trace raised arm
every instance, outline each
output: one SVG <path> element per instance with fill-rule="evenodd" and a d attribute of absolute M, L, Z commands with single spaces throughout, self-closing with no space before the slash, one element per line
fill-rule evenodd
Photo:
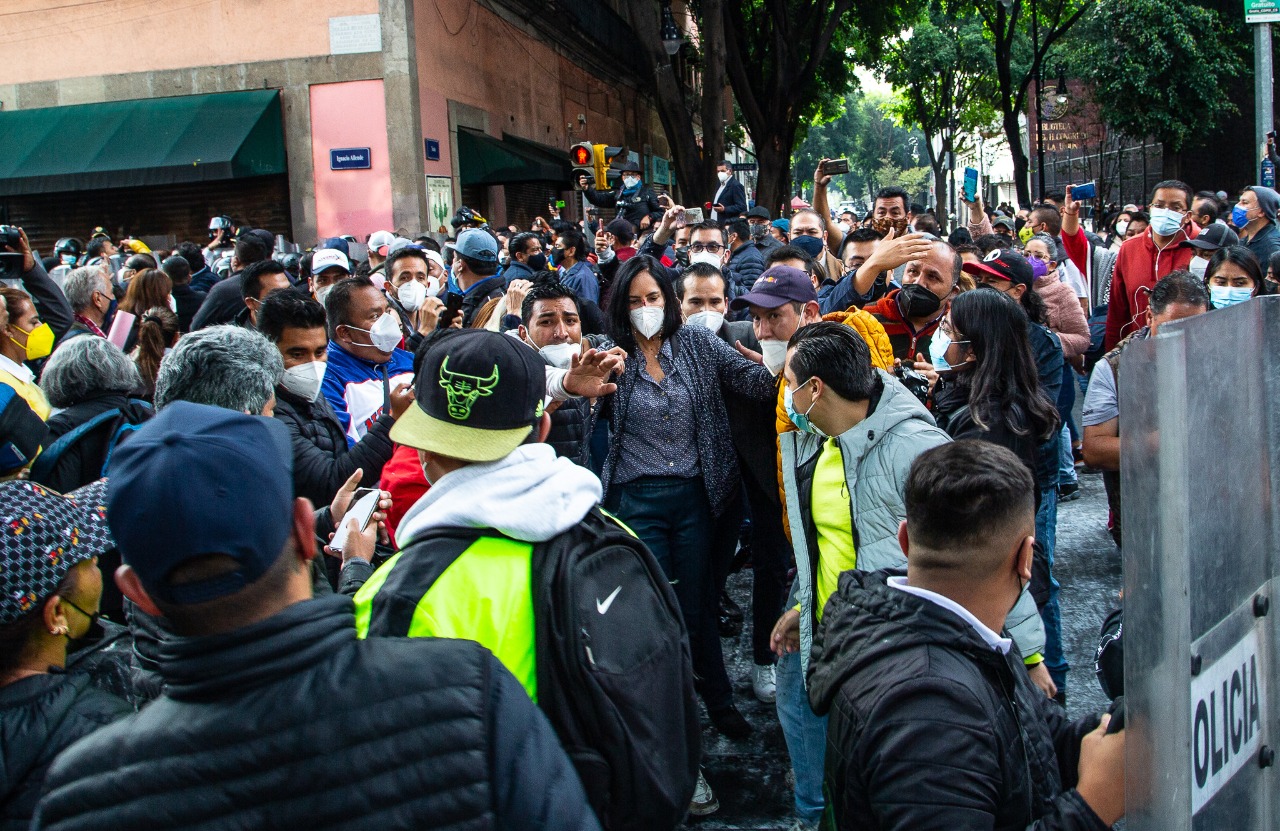
<path fill-rule="evenodd" d="M 840 253 L 839 249 L 843 239 L 843 233 L 837 224 L 831 219 L 827 194 L 827 188 L 833 176 L 824 174 L 823 166 L 829 159 L 823 158 L 814 172 L 814 188 L 813 209 L 822 219 L 825 224 L 828 248 L 838 257 Z"/>

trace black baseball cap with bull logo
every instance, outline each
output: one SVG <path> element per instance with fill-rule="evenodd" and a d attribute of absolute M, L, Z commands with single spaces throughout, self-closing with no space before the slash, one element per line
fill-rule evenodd
<path fill-rule="evenodd" d="M 489 462 L 501 459 L 525 442 L 544 410 L 546 364 L 539 354 L 513 337 L 485 330 L 471 329 L 444 333 L 428 346 L 415 379 L 415 402 L 394 424 L 390 436 L 396 443 L 471 462 Z"/>

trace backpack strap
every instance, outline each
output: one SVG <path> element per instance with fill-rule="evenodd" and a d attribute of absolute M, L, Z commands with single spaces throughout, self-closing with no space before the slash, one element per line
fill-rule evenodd
<path fill-rule="evenodd" d="M 112 408 L 97 415 L 61 436 L 45 449 L 36 460 L 31 469 L 30 478 L 38 482 L 43 481 L 52 473 L 64 453 L 84 436 L 106 423 L 119 417 L 121 413 L 120 408 Z"/>
<path fill-rule="evenodd" d="M 407 636 L 415 613 L 421 600 L 445 571 L 482 536 L 502 536 L 490 529 L 450 528 L 436 528 L 428 531 L 402 548 L 393 563 L 388 563 L 389 573 L 371 601 L 369 633 L 374 635 L 400 637 Z"/>

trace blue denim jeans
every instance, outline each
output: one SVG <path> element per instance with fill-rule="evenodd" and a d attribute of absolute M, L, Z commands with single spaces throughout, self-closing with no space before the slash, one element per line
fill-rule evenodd
<path fill-rule="evenodd" d="M 1054 554 L 1056 545 L 1057 499 L 1057 488 L 1046 488 L 1041 490 L 1041 504 L 1036 516 L 1035 535 L 1044 548 L 1050 569 L 1049 599 L 1040 611 L 1046 634 L 1045 665 L 1055 683 L 1061 691 L 1065 689 L 1069 666 L 1063 653 L 1061 615 L 1059 601 L 1059 583 L 1053 575 Z"/>
<path fill-rule="evenodd" d="M 627 525 L 649 548 L 673 587 L 688 631 L 696 687 L 709 711 L 722 711 L 733 705 L 732 688 L 724 663 L 718 628 L 717 599 L 712 562 L 713 517 L 702 478 L 645 477 L 632 482 L 613 486 L 610 490 L 606 508 Z"/>
<path fill-rule="evenodd" d="M 795 778 L 795 809 L 797 818 L 808 824 L 816 824 L 822 817 L 824 805 L 823 785 L 827 716 L 818 717 L 812 709 L 804 686 L 799 651 L 778 659 L 776 666 L 776 708 L 790 757 Z"/>
<path fill-rule="evenodd" d="M 1060 452 L 1059 475 L 1058 482 L 1059 486 L 1075 484 L 1077 480 L 1071 443 L 1079 438 L 1073 417 L 1073 411 L 1076 398 L 1076 388 L 1075 381 L 1077 374 L 1069 364 L 1064 364 L 1063 377 L 1057 404 L 1057 408 L 1063 424 Z"/>

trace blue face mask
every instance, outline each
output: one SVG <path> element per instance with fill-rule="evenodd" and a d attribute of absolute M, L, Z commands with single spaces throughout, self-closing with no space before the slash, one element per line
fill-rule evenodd
<path fill-rule="evenodd" d="M 1245 287 L 1210 286 L 1210 297 L 1212 306 L 1218 310 L 1250 300 L 1253 295 L 1253 289 Z"/>
<path fill-rule="evenodd" d="M 816 402 L 812 402 L 807 410 L 803 413 L 797 412 L 794 408 L 791 388 L 787 386 L 784 391 L 784 406 L 789 418 L 799 431 L 822 436 L 826 435 L 809 420 L 808 414 Z"/>
<path fill-rule="evenodd" d="M 1162 208 L 1152 208 L 1150 215 L 1150 226 L 1155 234 L 1164 237 L 1173 236 L 1180 230 L 1185 214 L 1180 212 Z"/>
<path fill-rule="evenodd" d="M 953 341 L 949 335 L 937 329 L 931 339 L 929 349 L 931 361 L 936 371 L 943 372 L 953 369 L 946 358 L 946 353 L 952 344 L 968 344 L 968 341 Z"/>
<path fill-rule="evenodd" d="M 815 259 L 819 257 L 823 250 L 824 244 L 820 237 L 805 235 L 797 235 L 791 240 L 791 244 L 805 252 L 811 258 Z"/>
<path fill-rule="evenodd" d="M 1238 228 L 1243 228 L 1248 222 L 1247 214 L 1248 212 L 1246 208 L 1236 205 L 1232 210 L 1230 218 L 1231 224 Z"/>

